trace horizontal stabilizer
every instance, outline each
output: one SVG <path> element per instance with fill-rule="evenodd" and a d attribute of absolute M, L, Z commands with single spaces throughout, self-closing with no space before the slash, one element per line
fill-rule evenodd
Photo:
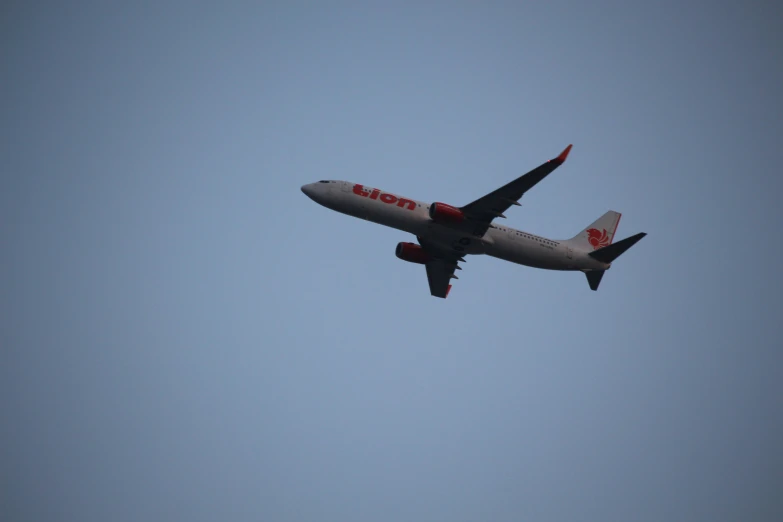
<path fill-rule="evenodd" d="M 591 290 L 595 291 L 597 290 L 605 271 L 601 270 L 586 272 L 587 279 Z"/>
<path fill-rule="evenodd" d="M 610 263 L 612 262 L 640 240 L 648 234 L 645 233 L 640 233 L 589 253 L 588 255 L 599 261 L 606 263 Z"/>

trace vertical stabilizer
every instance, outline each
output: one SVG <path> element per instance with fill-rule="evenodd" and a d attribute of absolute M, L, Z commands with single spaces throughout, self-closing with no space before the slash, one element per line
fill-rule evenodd
<path fill-rule="evenodd" d="M 571 239 L 569 241 L 576 248 L 583 250 L 591 251 L 608 246 L 612 243 L 618 225 L 621 217 L 620 213 L 610 210 Z"/>

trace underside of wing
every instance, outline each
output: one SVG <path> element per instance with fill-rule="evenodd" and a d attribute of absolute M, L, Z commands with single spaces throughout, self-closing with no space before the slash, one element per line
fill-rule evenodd
<path fill-rule="evenodd" d="M 564 151 L 557 157 L 552 159 L 502 187 L 465 206 L 460 209 L 468 219 L 475 223 L 474 234 L 483 236 L 493 219 L 504 216 L 504 212 L 513 205 L 519 205 L 518 200 L 529 190 L 557 168 L 564 163 L 573 145 L 568 145 Z"/>
<path fill-rule="evenodd" d="M 454 274 L 456 264 L 451 265 L 441 260 L 433 260 L 425 265 L 431 294 L 436 297 L 446 298 L 451 288 L 451 280 L 456 277 Z"/>
<path fill-rule="evenodd" d="M 455 270 L 461 270 L 458 264 L 463 259 L 456 254 L 447 250 L 439 248 L 434 245 L 419 238 L 419 242 L 424 249 L 430 254 L 431 258 L 425 265 L 430 291 L 432 296 L 443 298 L 447 297 L 451 288 L 451 281 L 458 278 L 455 274 Z"/>

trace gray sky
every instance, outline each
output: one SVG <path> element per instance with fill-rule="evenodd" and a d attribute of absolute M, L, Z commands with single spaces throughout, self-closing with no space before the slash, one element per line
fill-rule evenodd
<path fill-rule="evenodd" d="M 148 7 L 5 2 L 1 8 L 0 235 L 0 519 L 12 521 L 501 521 L 780 521 L 783 517 L 783 387 L 780 181 L 783 83 L 781 9 L 772 2 L 572 2 L 540 3 L 338 3 L 149 3 Z M 394 246 L 413 237 L 321 208 L 299 192 L 300 185 L 325 178 L 353 180 L 422 200 L 464 205 L 558 154 L 569 142 L 575 145 L 567 163 L 510 211 L 508 225 L 555 238 L 569 238 L 610 208 L 623 213 L 618 238 L 642 231 L 650 235 L 616 262 L 595 293 L 582 275 L 541 271 L 472 256 L 446 301 L 430 297 L 423 268 L 396 259 Z"/>

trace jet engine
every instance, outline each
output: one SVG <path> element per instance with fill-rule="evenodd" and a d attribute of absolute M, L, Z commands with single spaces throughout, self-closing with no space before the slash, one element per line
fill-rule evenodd
<path fill-rule="evenodd" d="M 421 264 L 425 264 L 432 259 L 431 255 L 424 250 L 421 246 L 413 243 L 401 242 L 397 245 L 395 253 L 397 257 L 405 261 Z"/>
<path fill-rule="evenodd" d="M 435 202 L 429 207 L 429 215 L 432 220 L 438 223 L 445 224 L 456 224 L 461 223 L 464 219 L 464 213 L 459 209 L 450 205 Z"/>

